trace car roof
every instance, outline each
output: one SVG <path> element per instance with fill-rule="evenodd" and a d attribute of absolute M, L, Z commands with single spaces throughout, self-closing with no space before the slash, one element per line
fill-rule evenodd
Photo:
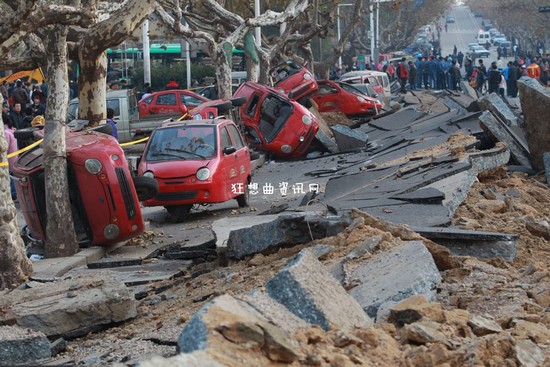
<path fill-rule="evenodd" d="M 217 126 L 227 122 L 234 124 L 231 120 L 223 118 L 216 118 L 214 119 L 190 120 L 176 121 L 172 122 L 168 122 L 164 124 L 158 129 L 162 129 L 171 127 L 184 126 Z"/>

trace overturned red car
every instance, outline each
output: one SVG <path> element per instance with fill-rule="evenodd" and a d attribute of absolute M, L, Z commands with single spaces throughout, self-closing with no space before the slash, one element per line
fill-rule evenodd
<path fill-rule="evenodd" d="M 290 99 L 298 101 L 306 106 L 307 104 L 305 100 L 316 92 L 318 87 L 315 79 L 311 72 L 307 68 L 289 60 L 278 65 L 269 71 L 270 75 L 273 80 L 273 87 L 278 90 L 287 95 Z"/>
<path fill-rule="evenodd" d="M 155 194 L 158 187 L 154 180 L 132 177 L 123 151 L 115 138 L 105 133 L 87 130 L 88 131 L 69 131 L 66 136 L 67 166 L 70 199 L 76 236 L 81 247 L 92 245 L 106 245 L 125 240 L 139 235 L 144 229 L 139 202 Z M 30 241 L 40 243 L 46 240 L 46 208 L 45 175 L 43 165 L 44 158 L 42 144 L 37 146 L 20 155 L 12 171 L 14 177 L 17 194 L 26 223 L 24 234 Z"/>
<path fill-rule="evenodd" d="M 351 118 L 360 118 L 375 115 L 382 109 L 382 103 L 377 99 L 369 97 L 364 94 L 353 85 L 344 82 L 325 80 L 319 80 L 318 83 L 319 88 L 312 99 L 318 106 L 319 112 L 341 112 Z"/>
<path fill-rule="evenodd" d="M 285 95 L 270 87 L 251 81 L 247 81 L 240 86 L 233 96 L 237 98 L 244 97 L 247 102 L 240 107 L 240 118 L 244 126 L 247 140 L 257 148 L 281 158 L 299 158 L 306 153 L 314 138 L 319 128 L 319 123 L 313 114 L 297 101 L 291 100 Z"/>

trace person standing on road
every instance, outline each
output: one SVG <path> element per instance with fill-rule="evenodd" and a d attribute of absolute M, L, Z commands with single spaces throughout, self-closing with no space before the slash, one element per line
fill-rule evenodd
<path fill-rule="evenodd" d="M 508 73 L 507 94 L 509 97 L 516 98 L 518 90 L 517 86 L 518 74 L 518 69 L 516 65 L 512 62 L 510 61 L 508 64 Z"/>
<path fill-rule="evenodd" d="M 526 74 L 527 76 L 538 80 L 539 79 L 540 79 L 541 74 L 541 70 L 538 64 L 534 61 L 532 61 L 526 68 Z"/>
<path fill-rule="evenodd" d="M 456 59 L 458 63 L 458 67 L 461 68 L 463 64 L 464 58 L 464 53 L 463 55 L 462 51 L 459 51 L 456 57 Z"/>
<path fill-rule="evenodd" d="M 111 108 L 108 108 L 107 111 L 107 118 L 106 123 L 111 126 L 112 130 L 111 135 L 117 139 L 118 139 L 118 135 L 116 123 L 114 120 L 115 111 Z"/>
<path fill-rule="evenodd" d="M 449 71 L 451 84 L 449 88 L 455 91 L 459 90 L 459 85 L 461 78 L 461 73 L 456 60 L 452 60 L 452 65 Z"/>
<path fill-rule="evenodd" d="M 13 91 L 12 95 L 14 107 L 18 102 L 20 104 L 21 108 L 26 107 L 28 103 L 29 105 L 30 98 L 29 94 L 26 89 L 23 88 L 23 84 L 21 80 L 18 80 L 16 84 L 16 89 Z"/>
<path fill-rule="evenodd" d="M 488 92 L 489 94 L 494 93 L 498 93 L 499 91 L 499 87 L 501 80 L 501 75 L 499 71 L 498 70 L 496 62 L 493 62 L 490 69 L 488 79 Z"/>
<path fill-rule="evenodd" d="M 427 63 L 427 68 L 429 83 L 429 90 L 430 88 L 435 89 L 436 87 L 436 63 L 433 56 L 429 56 L 429 60 Z"/>
<path fill-rule="evenodd" d="M 422 55 L 417 55 L 417 60 L 416 58 L 414 67 L 415 66 L 417 74 L 416 73 L 415 89 L 420 89 L 422 86 L 422 79 L 423 75 L 422 70 L 422 59 L 423 61 Z"/>
<path fill-rule="evenodd" d="M 406 93 L 406 86 L 409 76 L 408 66 L 407 66 L 405 57 L 402 57 L 401 62 L 398 64 L 396 72 L 400 82 L 401 87 L 400 92 L 404 94 Z"/>
<path fill-rule="evenodd" d="M 408 79 L 411 92 L 412 91 L 416 90 L 416 89 L 417 69 L 415 65 L 412 61 L 409 61 L 408 64 Z"/>

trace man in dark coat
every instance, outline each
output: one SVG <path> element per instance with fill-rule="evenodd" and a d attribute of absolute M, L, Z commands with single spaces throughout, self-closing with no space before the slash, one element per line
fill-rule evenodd
<path fill-rule="evenodd" d="M 499 71 L 498 72 L 497 63 L 493 62 L 490 69 L 488 79 L 488 92 L 489 94 L 494 93 L 498 93 L 499 89 L 499 85 L 501 80 L 501 75 Z"/>
<path fill-rule="evenodd" d="M 24 107 L 30 102 L 30 98 L 29 94 L 26 89 L 23 88 L 23 84 L 21 80 L 18 80 L 16 84 L 16 88 L 15 89 L 12 93 L 13 103 L 15 107 L 15 104 L 19 103 L 21 104 L 21 108 Z"/>

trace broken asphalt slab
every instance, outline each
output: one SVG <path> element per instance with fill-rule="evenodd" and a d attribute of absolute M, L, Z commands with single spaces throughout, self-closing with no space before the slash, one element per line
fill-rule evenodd
<path fill-rule="evenodd" d="M 347 126 L 343 125 L 336 125 L 331 127 L 334 136 L 340 152 L 343 152 L 351 150 L 363 149 L 367 147 L 368 135 L 362 132 L 357 130 L 353 130 Z"/>
<path fill-rule="evenodd" d="M 227 257 L 234 259 L 241 259 L 246 256 L 271 250 L 276 250 L 281 247 L 310 242 L 311 240 L 336 235 L 345 229 L 351 221 L 351 218 L 340 216 L 319 216 L 300 214 L 284 214 L 273 220 L 258 224 L 249 227 L 233 230 L 229 234 L 227 242 Z"/>
<path fill-rule="evenodd" d="M 349 290 L 349 294 L 356 300 L 371 318 L 378 319 L 385 315 L 379 314 L 379 310 L 385 303 L 395 303 L 414 295 L 423 295 L 429 300 L 433 299 L 435 286 L 441 282 L 441 277 L 432 256 L 425 246 L 422 241 L 410 241 L 386 251 L 377 253 L 376 255 L 360 264 L 350 276 L 351 282 L 357 281 L 359 285 Z M 389 311 L 385 306 L 384 310 Z"/>
<path fill-rule="evenodd" d="M 0 366 L 32 365 L 36 365 L 45 360 L 51 357 L 52 353 L 50 343 L 48 339 L 44 333 L 31 330 L 15 326 L 0 326 Z"/>
<path fill-rule="evenodd" d="M 122 283 L 107 279 L 84 279 L 80 278 L 57 281 L 28 289 L 16 289 L 2 296 L 0 300 L 0 324 L 9 324 L 31 329 L 43 333 L 48 336 L 66 336 L 71 337 L 80 336 L 111 324 L 133 318 L 137 315 L 137 306 L 133 292 Z"/>
<path fill-rule="evenodd" d="M 438 228 L 418 227 L 412 226 L 411 229 L 425 237 L 449 249 L 453 255 L 462 256 L 471 256 L 483 259 L 500 258 L 509 261 L 513 261 L 517 255 L 517 243 L 519 236 L 517 235 L 478 231 L 465 230 L 457 228 Z"/>

